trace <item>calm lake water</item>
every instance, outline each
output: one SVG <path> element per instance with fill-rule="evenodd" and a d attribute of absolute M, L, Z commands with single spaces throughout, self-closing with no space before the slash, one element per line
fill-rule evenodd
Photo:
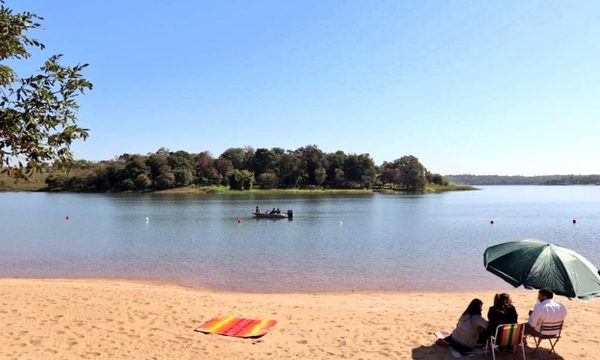
<path fill-rule="evenodd" d="M 0 277 L 116 277 L 166 280 L 223 290 L 256 291 L 402 290 L 428 290 L 511 289 L 508 285 L 483 269 L 483 255 L 486 247 L 500 242 L 530 238 L 547 240 L 577 250 L 596 265 L 600 266 L 600 186 L 543 187 L 539 186 L 489 186 L 477 191 L 416 195 L 316 196 L 259 196 L 205 197 L 194 196 L 24 193 L 0 193 Z M 294 220 L 255 220 L 250 214 L 256 205 L 266 208 L 294 209 Z"/>

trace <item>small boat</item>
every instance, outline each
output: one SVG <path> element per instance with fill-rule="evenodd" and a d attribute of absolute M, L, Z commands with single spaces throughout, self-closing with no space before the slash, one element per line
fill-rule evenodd
<path fill-rule="evenodd" d="M 290 219 L 290 221 L 293 217 L 293 211 L 288 209 L 287 213 L 275 212 L 271 211 L 263 212 L 257 212 L 255 211 L 251 213 L 257 218 L 279 219 Z"/>

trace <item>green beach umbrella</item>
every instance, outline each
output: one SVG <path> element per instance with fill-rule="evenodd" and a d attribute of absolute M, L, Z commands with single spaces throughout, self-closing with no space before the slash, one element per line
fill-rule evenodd
<path fill-rule="evenodd" d="M 500 277 L 515 287 L 522 285 L 529 289 L 548 289 L 557 294 L 572 298 L 589 299 L 600 296 L 600 274 L 597 268 L 581 255 L 569 249 L 542 241 L 534 239 L 508 242 L 489 247 L 484 251 L 484 265 L 488 271 Z"/>

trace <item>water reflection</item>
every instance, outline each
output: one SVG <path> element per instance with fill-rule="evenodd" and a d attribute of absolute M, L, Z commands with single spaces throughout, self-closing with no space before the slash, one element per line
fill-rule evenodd
<path fill-rule="evenodd" d="M 493 288 L 507 286 L 482 268 L 482 254 L 486 247 L 499 242 L 528 238 L 541 238 L 572 248 L 588 257 L 596 265 L 600 264 L 600 246 L 595 238 L 599 232 L 600 187 L 562 187 L 506 186 L 488 187 L 481 191 L 419 195 L 328 196 L 241 196 L 221 197 L 91 194 L 0 193 L 2 210 L 0 244 L 0 276 L 111 276 L 161 279 L 231 290 L 256 291 L 360 290 L 430 290 Z M 294 209 L 293 221 L 255 220 L 251 214 L 256 205 L 266 208 Z"/>

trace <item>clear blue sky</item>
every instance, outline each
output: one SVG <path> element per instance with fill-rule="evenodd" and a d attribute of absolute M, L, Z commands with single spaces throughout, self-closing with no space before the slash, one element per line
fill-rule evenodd
<path fill-rule="evenodd" d="M 39 66 L 49 54 L 64 53 L 64 64 L 90 63 L 86 75 L 94 84 L 94 90 L 81 98 L 80 123 L 91 130 L 90 138 L 73 146 L 76 157 L 92 160 L 109 159 L 123 153 L 149 153 L 161 147 L 192 152 L 209 151 L 216 156 L 229 147 L 241 146 L 294 148 L 314 143 L 324 151 L 369 152 L 377 164 L 413 153 L 429 170 L 446 174 L 600 174 L 600 26 L 598 1 L 311 1 L 142 1 L 8 0 L 6 5 L 16 10 L 32 10 L 44 17 L 44 30 L 34 33 L 48 48 L 17 68 L 25 73 L 27 66 Z"/>

